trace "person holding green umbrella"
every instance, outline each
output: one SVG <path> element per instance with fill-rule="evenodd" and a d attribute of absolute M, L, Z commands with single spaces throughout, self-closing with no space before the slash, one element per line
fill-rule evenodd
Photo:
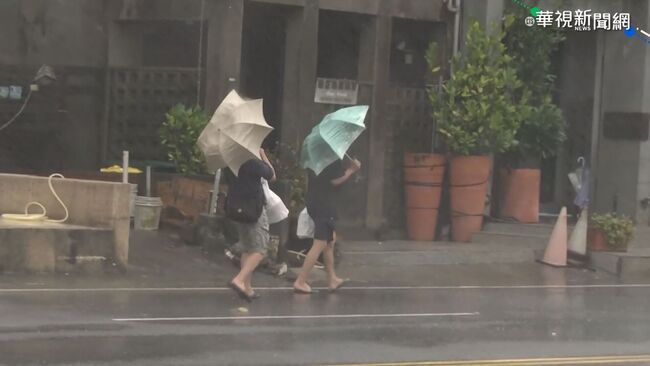
<path fill-rule="evenodd" d="M 313 244 L 304 261 L 301 272 L 294 283 L 294 292 L 300 294 L 310 294 L 314 292 L 307 281 L 310 272 L 322 253 L 328 277 L 328 287 L 330 291 L 336 291 L 346 282 L 336 275 L 334 265 L 334 247 L 336 240 L 336 228 L 337 210 L 334 202 L 338 188 L 348 181 L 362 167 L 360 162 L 347 156 L 347 151 L 355 140 L 365 129 L 364 121 L 368 110 L 368 106 L 355 106 L 342 109 L 326 116 L 312 131 L 303 143 L 301 155 L 301 165 L 310 170 L 309 181 L 306 199 L 307 210 L 315 225 Z M 347 157 L 345 165 L 342 160 Z"/>

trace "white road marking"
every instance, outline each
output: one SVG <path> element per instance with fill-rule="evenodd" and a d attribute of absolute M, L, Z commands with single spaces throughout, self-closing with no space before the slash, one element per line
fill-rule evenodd
<path fill-rule="evenodd" d="M 650 288 L 650 284 L 596 284 L 592 285 L 487 285 L 483 286 L 479 285 L 441 286 L 346 286 L 336 291 L 362 290 L 368 291 L 391 290 L 389 291 L 410 290 L 475 290 L 508 289 L 520 290 L 529 289 L 599 289 L 622 288 Z M 104 292 L 194 292 L 233 291 L 229 288 L 225 287 L 144 287 L 140 288 L 136 287 L 128 288 L 121 287 L 119 288 L 14 288 L 0 289 L 0 294 L 5 293 L 46 293 L 59 292 L 63 293 Z M 256 287 L 257 290 L 266 291 L 292 291 L 293 287 Z M 323 287 L 315 287 L 315 289 L 323 291 L 328 289 Z"/>
<path fill-rule="evenodd" d="M 195 321 L 218 320 L 279 320 L 302 319 L 334 319 L 387 318 L 429 317 L 456 317 L 477 316 L 481 314 L 475 311 L 471 313 L 431 313 L 399 314 L 342 314 L 314 315 L 260 316 L 231 316 L 209 317 L 186 317 L 164 318 L 116 318 L 111 320 L 118 322 L 153 322 L 176 321 Z"/>

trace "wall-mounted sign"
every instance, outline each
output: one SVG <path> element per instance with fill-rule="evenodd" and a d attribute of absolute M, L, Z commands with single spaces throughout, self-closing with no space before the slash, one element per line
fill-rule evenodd
<path fill-rule="evenodd" d="M 9 87 L 5 86 L 0 86 L 0 99 L 7 99 L 9 96 Z"/>
<path fill-rule="evenodd" d="M 351 80 L 318 78 L 316 84 L 315 97 L 314 101 L 317 103 L 326 104 L 351 105 L 357 105 L 359 85 L 357 81 Z"/>

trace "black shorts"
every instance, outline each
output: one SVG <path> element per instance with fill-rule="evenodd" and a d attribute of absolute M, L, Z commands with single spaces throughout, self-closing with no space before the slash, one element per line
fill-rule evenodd
<path fill-rule="evenodd" d="M 334 241 L 335 225 L 335 218 L 313 218 L 315 225 L 314 235 L 314 239 L 317 240 L 325 241 L 329 244 Z"/>
<path fill-rule="evenodd" d="M 337 215 L 335 207 L 331 205 L 315 202 L 307 202 L 307 210 L 314 222 L 315 226 L 314 235 L 314 239 L 324 241 L 331 243 L 334 241 L 335 225 Z"/>

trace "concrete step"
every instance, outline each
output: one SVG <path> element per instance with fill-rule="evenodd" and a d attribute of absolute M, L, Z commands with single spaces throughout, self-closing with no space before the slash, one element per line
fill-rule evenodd
<path fill-rule="evenodd" d="M 635 235 L 629 248 L 650 248 L 650 226 L 637 226 L 635 231 Z"/>
<path fill-rule="evenodd" d="M 343 254 L 343 261 L 348 265 L 408 266 L 423 265 L 466 264 L 509 263 L 533 263 L 535 259 L 535 250 L 540 249 L 536 246 L 527 244 L 521 245 L 489 244 L 438 242 L 426 242 L 390 241 L 388 242 L 347 242 L 341 243 L 341 250 Z"/>
<path fill-rule="evenodd" d="M 590 252 L 590 264 L 595 268 L 624 278 L 629 277 L 645 277 L 650 276 L 650 248 L 640 249 L 630 249 L 627 253 L 606 252 Z"/>
<path fill-rule="evenodd" d="M 546 235 L 537 235 L 522 233 L 520 234 L 508 232 L 503 232 L 483 231 L 473 235 L 472 240 L 473 243 L 486 244 L 505 244 L 514 246 L 521 245 L 527 245 L 537 247 L 544 247 L 548 242 L 550 234 Z"/>
<path fill-rule="evenodd" d="M 550 235 L 553 229 L 554 225 L 548 224 L 526 224 L 514 223 L 492 222 L 488 222 L 484 224 L 483 232 L 500 233 L 524 235 L 535 235 L 539 236 L 546 235 Z"/>

